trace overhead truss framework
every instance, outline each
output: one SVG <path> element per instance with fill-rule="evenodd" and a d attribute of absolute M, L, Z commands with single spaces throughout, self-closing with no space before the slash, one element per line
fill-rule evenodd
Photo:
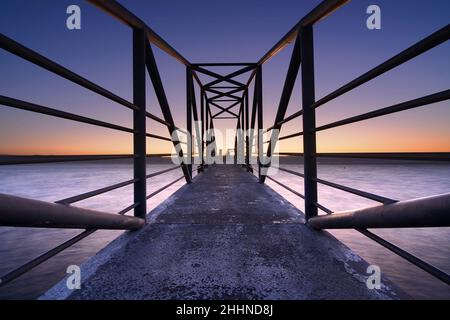
<path fill-rule="evenodd" d="M 244 98 L 247 93 L 248 85 L 233 79 L 248 72 L 254 72 L 257 67 L 257 63 L 195 63 L 190 65 L 193 71 L 207 75 L 216 79 L 208 83 L 202 85 L 201 89 L 204 94 L 207 112 L 211 115 L 211 119 L 235 119 L 240 120 L 241 109 L 244 108 Z M 227 74 L 222 74 L 208 69 L 205 67 L 242 67 L 237 70 Z M 216 113 L 211 112 L 214 108 L 218 109 Z M 239 122 L 236 127 L 240 127 Z"/>

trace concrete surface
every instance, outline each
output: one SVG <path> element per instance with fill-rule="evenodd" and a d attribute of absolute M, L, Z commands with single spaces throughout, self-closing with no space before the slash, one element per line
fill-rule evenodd
<path fill-rule="evenodd" d="M 383 277 L 381 290 L 370 290 L 366 288 L 367 263 L 328 233 L 315 231 L 304 224 L 303 214 L 268 186 L 259 184 L 256 178 L 239 166 L 227 165 L 212 166 L 195 178 L 192 184 L 183 186 L 168 199 L 149 214 L 147 226 L 136 232 L 128 232 L 118 238 L 82 266 L 82 289 L 70 291 L 63 280 L 40 298 L 43 299 L 364 299 L 384 299 L 401 298 L 403 294 Z"/>

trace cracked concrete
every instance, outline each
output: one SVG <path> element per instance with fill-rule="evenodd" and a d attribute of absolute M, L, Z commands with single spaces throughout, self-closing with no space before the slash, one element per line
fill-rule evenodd
<path fill-rule="evenodd" d="M 314 231 L 304 224 L 303 214 L 268 186 L 259 184 L 256 178 L 239 166 L 227 165 L 211 166 L 192 183 L 181 188 L 168 199 L 149 214 L 147 226 L 136 232 L 126 233 L 115 240 L 82 266 L 82 289 L 73 291 L 67 290 L 64 279 L 40 298 L 43 299 L 290 299 L 393 299 L 405 297 L 389 280 L 382 278 L 382 290 L 369 290 L 366 286 L 368 264 L 352 251 L 326 232 Z"/>

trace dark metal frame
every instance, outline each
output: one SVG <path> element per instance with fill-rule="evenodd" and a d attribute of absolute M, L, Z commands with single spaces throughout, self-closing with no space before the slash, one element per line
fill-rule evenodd
<path fill-rule="evenodd" d="M 255 139 L 258 158 L 258 176 L 261 183 L 267 178 L 304 199 L 306 220 L 315 228 L 326 229 L 338 225 L 353 228 L 446 283 L 450 283 L 449 275 L 404 251 L 365 229 L 373 224 L 358 224 L 344 217 L 344 213 L 336 214 L 318 202 L 317 185 L 321 184 L 380 202 L 383 210 L 394 210 L 396 205 L 404 205 L 395 200 L 317 178 L 317 157 L 343 157 L 450 161 L 450 153 L 418 154 L 414 153 L 396 154 L 320 154 L 316 152 L 316 136 L 317 132 L 398 112 L 450 99 L 450 90 L 441 91 L 430 95 L 317 127 L 315 121 L 315 109 L 447 41 L 450 37 L 450 24 L 324 97 L 316 101 L 314 83 L 314 24 L 346 4 L 350 0 L 325 0 L 302 19 L 256 63 L 190 63 L 141 20 L 115 1 L 88 0 L 93 4 L 130 27 L 133 32 L 133 103 L 122 98 L 5 36 L 0 34 L 0 47 L 9 52 L 121 105 L 133 110 L 133 129 L 65 112 L 9 97 L 0 96 L 0 105 L 29 111 L 133 134 L 134 155 L 106 155 L 45 157 L 11 157 L 4 160 L 0 164 L 14 164 L 132 158 L 134 163 L 134 178 L 130 180 L 58 201 L 56 205 L 64 206 L 129 185 L 134 184 L 134 203 L 118 213 L 121 214 L 134 210 L 135 219 L 146 219 L 146 200 L 184 178 L 187 184 L 192 180 L 192 164 L 189 160 L 197 153 L 200 158 L 199 173 L 209 165 L 205 160 L 205 150 L 212 145 L 215 154 L 214 119 L 237 119 L 236 128 L 248 132 L 243 150 L 246 170 L 254 172 L 250 163 Z M 182 130 L 175 125 L 152 49 L 153 44 L 173 57 L 186 67 L 186 106 L 187 130 Z M 263 130 L 263 105 L 262 68 L 265 63 L 292 42 L 295 42 L 279 105 L 273 126 Z M 303 136 L 303 153 L 278 153 L 278 155 L 289 155 L 302 156 L 304 160 L 304 174 L 283 168 L 277 169 L 304 178 L 305 195 L 265 174 L 271 163 L 261 163 L 262 156 L 272 157 L 276 141 L 294 138 Z M 146 175 L 146 158 L 153 155 L 146 155 L 146 138 L 158 139 L 172 142 L 182 165 Z M 96 231 L 88 226 L 86 230 L 73 238 L 2 277 L 0 285 L 4 285 L 65 249 Z M 146 179 L 179 168 L 183 169 L 183 176 L 146 196 Z M 163 114 L 163 120 L 145 110 L 145 69 L 147 69 Z M 303 100 L 302 109 L 286 117 L 287 109 L 299 70 L 301 72 Z M 303 123 L 303 131 L 281 137 L 277 136 L 282 125 L 301 116 Z M 146 118 L 167 126 L 171 139 L 146 132 Z M 194 153 L 192 139 L 187 140 L 187 155 L 184 155 L 177 132 L 183 132 L 192 137 L 192 118 L 194 119 L 198 150 Z M 448 226 L 448 220 L 434 225 L 419 215 L 414 226 Z M 223 75 L 206 68 L 237 66 L 239 70 Z M 449 209 L 447 196 L 433 214 L 440 216 L 442 212 Z M 202 73 L 216 79 L 204 85 L 200 80 L 197 73 Z M 248 81 L 244 84 L 233 78 L 251 72 Z M 197 112 L 196 83 L 200 91 L 200 118 Z M 252 106 L 249 105 L 249 91 L 254 80 Z M 428 201 L 418 200 L 417 205 L 430 209 Z M 361 214 L 365 218 L 377 207 L 365 209 Z M 271 132 L 271 140 L 263 142 L 263 133 Z M 401 223 L 385 223 L 384 227 L 400 227 Z M 237 139 L 243 139 L 237 129 L 235 153 L 237 158 Z M 219 108 L 219 112 L 213 115 L 211 107 Z M 318 210 L 325 212 L 327 216 L 318 216 Z M 230 110 L 239 105 L 238 114 Z M 403 217 L 403 226 L 407 224 L 407 218 Z M 231 116 L 219 117 L 223 112 Z M 233 102 L 228 107 L 221 103 Z M 269 145 L 264 153 L 264 143 Z"/>
<path fill-rule="evenodd" d="M 42 163 L 76 161 L 87 161 L 117 159 L 133 159 L 134 165 L 134 178 L 130 180 L 57 201 L 53 206 L 58 205 L 61 211 L 65 208 L 71 212 L 71 217 L 79 217 L 81 223 L 85 209 L 69 206 L 74 203 L 86 199 L 130 185 L 134 185 L 134 203 L 117 213 L 122 216 L 133 209 L 136 221 L 133 225 L 144 225 L 147 212 L 146 204 L 147 200 L 184 178 L 187 183 L 191 182 L 192 173 L 183 159 L 183 154 L 177 132 L 186 132 L 175 125 L 153 53 L 151 44 L 156 45 L 164 51 L 188 67 L 190 63 L 177 52 L 144 23 L 122 6 L 114 1 L 90 0 L 90 2 L 131 27 L 133 42 L 133 103 L 126 100 L 49 59 L 0 33 L 0 47 L 5 50 L 108 99 L 133 110 L 133 129 L 43 106 L 9 97 L 0 96 L 0 105 L 28 111 L 114 130 L 133 134 L 133 143 L 134 151 L 132 155 L 98 155 L 76 156 L 37 156 L 23 157 L 17 156 L 3 158 L 0 165 L 16 165 L 34 163 Z M 97 228 L 114 229 L 130 229 L 129 219 L 113 219 L 114 215 L 99 214 L 97 220 L 84 221 L 86 230 L 51 250 L 28 262 L 5 275 L 0 278 L 0 285 L 5 285 L 69 247 L 95 232 Z M 182 167 L 183 176 L 148 195 L 146 193 L 146 181 L 150 178 Z M 146 174 L 146 159 L 150 157 L 169 157 L 177 156 L 182 160 L 181 165 L 150 174 Z M 146 111 L 145 90 L 145 76 L 146 68 L 152 82 L 164 119 L 158 117 Z M 175 155 L 169 154 L 146 154 L 146 138 L 168 141 L 172 141 L 177 152 Z M 43 224 L 38 221 L 32 222 L 33 216 L 24 211 L 23 223 L 18 223 L 14 226 L 59 227 L 73 227 L 75 223 L 69 224 L 67 215 L 58 215 L 51 224 Z M 146 119 L 150 119 L 166 126 L 171 137 L 164 137 L 146 132 Z M 11 211 L 6 207 L 6 200 L 11 196 L 4 196 L 0 202 L 0 207 L 3 215 Z M 193 78 L 201 84 L 197 75 L 193 72 Z M 110 220 L 118 221 L 115 225 L 111 226 Z M 21 199 L 20 203 L 34 200 Z"/>
<path fill-rule="evenodd" d="M 386 220 L 385 216 L 392 213 L 399 204 L 403 208 L 403 204 L 395 200 L 321 179 L 317 178 L 317 157 L 371 158 L 434 161 L 450 161 L 450 153 L 376 153 L 335 153 L 321 154 L 316 152 L 316 133 L 325 130 L 435 103 L 450 100 L 450 90 L 446 90 L 356 116 L 319 126 L 315 122 L 315 109 L 325 104 L 396 67 L 449 40 L 450 36 L 450 24 L 444 27 L 383 63 L 317 101 L 315 100 L 314 79 L 313 30 L 314 24 L 347 3 L 349 0 L 328 0 L 322 2 L 282 38 L 257 64 L 262 65 L 295 39 L 295 43 L 274 125 L 266 129 L 264 133 L 272 132 L 270 140 L 263 142 L 268 145 L 266 155 L 271 157 L 274 148 L 273 144 L 280 140 L 303 136 L 303 153 L 278 152 L 278 156 L 288 155 L 304 157 L 304 174 L 283 168 L 277 169 L 303 178 L 305 194 L 301 194 L 288 186 L 269 176 L 260 176 L 260 182 L 264 183 L 265 177 L 305 200 L 305 217 L 312 226 L 319 229 L 336 228 L 353 228 L 395 253 L 444 282 L 450 285 L 450 278 L 448 274 L 410 254 L 363 228 L 356 221 L 354 217 L 347 217 L 348 212 L 331 215 L 332 211 L 319 203 L 317 197 L 317 185 L 321 184 L 366 198 L 381 203 L 381 209 L 385 215 L 378 216 L 376 220 L 370 213 L 380 209 L 377 207 L 369 208 L 358 211 L 359 218 L 366 223 L 363 227 L 376 227 L 374 221 L 383 220 L 385 228 L 411 227 L 414 220 L 414 227 L 445 227 L 450 225 L 447 216 L 450 209 L 450 193 L 437 200 L 433 199 L 435 206 L 430 199 L 421 199 L 413 201 L 413 205 L 417 206 L 423 210 L 434 208 L 433 215 L 425 215 L 411 212 L 411 217 L 405 212 L 396 223 L 390 220 Z M 285 118 L 287 108 L 301 59 L 301 65 L 303 108 L 291 115 Z M 303 131 L 280 137 L 273 130 L 280 130 L 283 124 L 293 120 L 303 115 Z M 326 213 L 326 216 L 318 216 L 318 209 Z M 249 80 L 248 85 L 256 74 L 255 71 Z M 270 163 L 263 168 L 271 167 Z"/>

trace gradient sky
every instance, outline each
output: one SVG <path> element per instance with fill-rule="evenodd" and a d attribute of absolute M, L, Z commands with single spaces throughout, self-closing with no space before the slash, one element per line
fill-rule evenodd
<path fill-rule="evenodd" d="M 315 0 L 230 0 L 224 1 L 186 0 L 121 0 L 122 4 L 135 13 L 191 62 L 255 62 L 301 18 L 321 1 Z M 70 0 L 0 0 L 0 32 L 127 99 L 132 101 L 131 32 L 129 28 L 84 1 Z M 449 23 L 450 19 L 450 1 L 446 0 L 369 0 L 354 0 L 315 26 L 316 99 L 318 99 Z M 318 133 L 318 148 L 319 152 L 450 151 L 450 102 L 443 102 L 388 116 Z M 0 106 L 0 154 L 97 154 L 128 153 L 132 151 L 132 135 Z M 450 88 L 450 43 L 445 43 L 416 59 L 317 109 L 317 121 L 319 125 Z M 8 53 L 0 49 L 0 94 L 107 121 L 131 127 L 132 111 L 67 81 Z M 185 69 L 182 65 L 155 47 L 155 54 L 176 123 L 182 128 L 185 124 Z M 264 127 L 272 126 L 292 48 L 292 44 L 263 66 L 264 98 Z M 70 31 L 65 27 L 66 7 L 71 4 L 80 5 L 82 12 L 82 30 Z M 372 4 L 380 5 L 382 12 L 382 30 L 371 31 L 366 28 L 366 8 Z M 170 153 L 170 143 L 148 138 L 148 153 Z M 147 110 L 157 115 L 161 114 L 150 83 L 147 87 Z M 300 138 L 281 141 L 279 145 L 281 151 L 302 151 Z M 301 102 L 300 81 L 298 81 L 287 114 L 300 110 Z M 301 131 L 301 118 L 283 126 L 282 135 Z M 152 121 L 148 121 L 148 132 L 167 136 L 166 128 Z M 215 122 L 215 128 L 235 128 L 235 121 L 222 120 Z M 205 82 L 210 77 L 202 77 Z"/>

